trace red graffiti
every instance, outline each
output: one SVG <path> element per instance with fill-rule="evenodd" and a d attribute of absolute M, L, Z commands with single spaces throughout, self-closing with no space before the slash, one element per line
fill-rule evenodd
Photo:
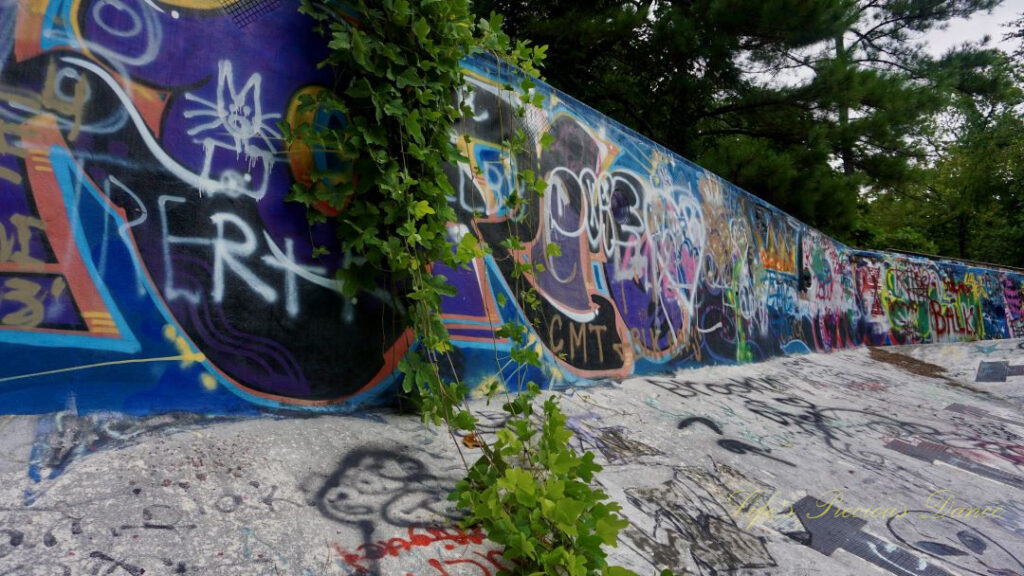
<path fill-rule="evenodd" d="M 960 335 L 977 336 L 975 323 L 976 311 L 974 305 L 962 304 L 945 305 L 933 299 L 930 303 L 931 324 L 936 337 L 940 337 L 950 333 Z"/>
<path fill-rule="evenodd" d="M 861 267 L 857 269 L 858 275 L 858 284 L 861 288 L 861 293 L 865 295 L 870 295 L 872 303 L 870 315 L 874 316 L 879 316 L 883 315 L 882 301 L 879 294 L 880 280 L 880 269 L 877 267 Z"/>
<path fill-rule="evenodd" d="M 410 527 L 405 538 L 400 537 L 358 546 L 353 550 L 347 550 L 336 544 L 334 548 L 343 562 L 360 574 L 369 573 L 369 569 L 364 562 L 378 560 L 388 557 L 399 557 L 414 549 L 428 547 L 441 543 L 446 550 L 453 550 L 458 546 L 481 545 L 487 538 L 480 527 L 475 527 L 468 532 L 460 528 L 431 528 L 421 529 L 426 533 L 418 533 L 416 528 Z M 440 559 L 436 567 L 433 561 L 429 564 L 437 568 L 442 566 Z M 448 574 L 441 567 L 439 573 L 443 575 Z M 452 561 L 444 561 L 448 566 Z"/>
<path fill-rule="evenodd" d="M 437 571 L 437 576 L 452 576 L 444 566 L 467 565 L 471 565 L 480 570 L 481 576 L 491 576 L 490 568 L 496 568 L 500 571 L 507 571 L 509 567 L 495 559 L 501 557 L 501 551 L 497 550 L 492 550 L 484 554 L 474 551 L 473 555 L 491 564 L 489 567 L 474 559 L 464 558 L 447 560 L 429 559 L 428 564 Z"/>
<path fill-rule="evenodd" d="M 1024 466 L 1024 445 L 1006 442 L 982 440 L 975 443 L 974 447 L 991 455 L 997 456 L 1009 462 L 1015 466 Z"/>
<path fill-rule="evenodd" d="M 948 278 L 944 278 L 943 283 L 944 289 L 947 295 L 955 298 L 964 295 L 969 296 L 973 294 L 974 288 L 971 286 L 963 282 Z"/>

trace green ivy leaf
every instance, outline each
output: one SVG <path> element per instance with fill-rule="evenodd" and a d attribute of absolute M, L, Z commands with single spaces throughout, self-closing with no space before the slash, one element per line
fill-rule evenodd
<path fill-rule="evenodd" d="M 328 45 L 329 49 L 337 51 L 347 51 L 351 49 L 351 38 L 347 31 L 343 30 L 340 30 L 335 32 L 331 40 Z"/>
<path fill-rule="evenodd" d="M 602 543 L 608 546 L 614 546 L 617 540 L 618 533 L 629 525 L 629 522 L 617 516 L 611 515 L 608 517 L 602 518 L 597 521 L 595 527 L 595 534 L 601 539 Z"/>
<path fill-rule="evenodd" d="M 417 87 L 418 86 L 424 86 L 424 81 L 415 67 L 408 67 L 401 74 L 396 77 L 395 81 L 397 88 L 405 88 L 409 86 Z"/>
<path fill-rule="evenodd" d="M 421 219 L 428 214 L 436 214 L 435 210 L 424 200 L 420 200 L 412 203 L 412 211 L 414 218 L 418 220 Z"/>
<path fill-rule="evenodd" d="M 458 430 L 474 430 L 477 420 L 468 412 L 463 410 L 457 412 L 452 420 L 452 427 Z"/>
<path fill-rule="evenodd" d="M 476 237 L 471 234 L 465 234 L 460 240 L 456 249 L 456 261 L 462 265 L 466 266 L 475 259 L 485 256 L 486 252 L 481 246 Z"/>
<path fill-rule="evenodd" d="M 563 498 L 557 502 L 550 518 L 565 533 L 571 535 L 577 534 L 576 524 L 579 517 L 586 508 L 586 503 L 570 498 Z"/>
<path fill-rule="evenodd" d="M 554 136 L 552 136 L 550 132 L 545 132 L 540 139 L 540 144 L 542 149 L 545 150 L 549 149 L 550 147 L 556 140 Z"/>
<path fill-rule="evenodd" d="M 425 41 L 430 30 L 430 25 L 425 18 L 420 18 L 412 25 L 413 32 L 422 44 Z"/>
<path fill-rule="evenodd" d="M 391 5 L 390 16 L 393 22 L 398 25 L 403 25 L 407 22 L 411 15 L 411 8 L 409 2 L 406 0 L 394 0 Z"/>

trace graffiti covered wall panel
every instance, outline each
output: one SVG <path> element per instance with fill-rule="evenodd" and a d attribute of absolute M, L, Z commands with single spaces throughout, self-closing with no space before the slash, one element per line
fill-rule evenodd
<path fill-rule="evenodd" d="M 0 413 L 60 410 L 73 398 L 78 408 L 150 412 L 182 409 L 223 413 L 270 406 L 342 411 L 393 393 L 394 366 L 412 343 L 410 335 L 382 321 L 392 304 L 384 291 L 345 301 L 335 278 L 341 251 L 329 226 L 308 226 L 303 208 L 283 201 L 291 185 L 332 160 L 313 150 L 284 147 L 280 123 L 298 124 L 310 118 L 296 106 L 302 95 L 322 89 L 329 79 L 315 66 L 326 51 L 290 1 L 256 14 L 234 9 L 231 2 L 115 0 L 0 0 L 0 355 Z M 507 79 L 491 59 L 476 57 L 464 61 L 473 89 L 464 96 L 473 113 L 456 126 L 468 163 L 449 168 L 459 220 L 450 226 L 452 237 L 473 233 L 493 251 L 466 270 L 441 270 L 460 290 L 444 303 L 444 317 L 458 349 L 453 359 L 467 381 L 502 385 L 519 380 L 509 359 L 510 343 L 495 335 L 500 324 L 514 319 L 530 325 L 530 342 L 545 356 L 545 368 L 527 375 L 549 386 L 589 378 L 619 377 L 689 365 L 759 361 L 777 355 L 855 346 L 1024 336 L 1024 277 L 1015 273 L 890 254 L 853 251 L 542 83 L 543 104 L 519 118 L 502 86 Z M 526 215 L 506 212 L 516 166 L 535 166 L 548 188 Z M 541 306 L 527 306 L 510 287 L 513 259 L 544 264 L 546 272 L 530 279 Z M 521 128 L 532 143 L 512 158 L 499 143 Z M 510 254 L 501 244 L 513 232 L 525 241 L 522 249 Z M 313 246 L 328 246 L 330 254 L 313 257 Z"/>
<path fill-rule="evenodd" d="M 853 257 L 856 279 L 858 308 L 863 321 L 861 329 L 867 342 L 874 345 L 928 343 L 1024 337 L 1021 324 L 1020 290 L 1022 275 L 1008 271 L 975 267 L 952 261 L 938 261 L 906 255 L 871 252 L 855 252 Z"/>
<path fill-rule="evenodd" d="M 408 339 L 379 323 L 383 304 L 365 296 L 357 305 L 340 299 L 333 275 L 337 259 L 312 257 L 312 245 L 331 244 L 332 231 L 306 226 L 304 208 L 283 202 L 296 170 L 285 156 L 277 122 L 291 120 L 293 97 L 325 80 L 314 64 L 325 53 L 293 6 L 285 6 L 242 29 L 216 2 L 154 3 L 130 0 L 6 3 L 0 9 L 8 42 L 0 43 L 0 187 L 0 342 L 6 358 L 20 358 L 0 369 L 0 395 L 32 399 L 21 409 L 59 409 L 73 390 L 80 405 L 146 410 L 193 405 L 175 398 L 192 397 L 196 407 L 233 410 L 247 406 L 242 398 L 260 403 L 332 404 L 383 384 Z"/>

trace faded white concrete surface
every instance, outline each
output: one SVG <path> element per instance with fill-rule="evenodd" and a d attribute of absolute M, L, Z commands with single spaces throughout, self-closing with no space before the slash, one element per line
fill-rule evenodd
<path fill-rule="evenodd" d="M 948 376 L 967 382 L 975 382 L 979 375 L 979 366 L 982 362 L 989 363 L 1005 363 L 1010 366 L 1020 367 L 1016 370 L 1024 375 L 1024 341 L 1019 340 L 989 341 L 963 345 L 940 344 L 925 346 L 913 346 L 893 347 L 888 349 L 946 368 Z M 977 384 L 994 393 L 1009 400 L 1024 408 L 1024 377 L 1008 376 L 1004 382 L 989 382 Z"/>
<path fill-rule="evenodd" d="M 980 361 L 1024 364 L 1024 342 L 1008 341 L 843 352 L 781 359 L 759 365 L 713 368 L 632 379 L 613 385 L 560 393 L 580 447 L 594 450 L 605 467 L 598 481 L 622 506 L 631 522 L 612 558 L 644 575 L 668 568 L 678 574 L 925 574 L 1024 575 L 1024 429 L 1020 407 L 1024 376 L 1009 376 L 1005 382 L 974 382 Z M 85 574 L 326 575 L 365 573 L 408 575 L 494 575 L 506 562 L 478 532 L 457 530 L 444 495 L 463 470 L 459 454 L 447 434 L 423 427 L 415 417 L 373 411 L 358 417 L 236 419 L 179 413 L 140 419 L 111 414 L 0 417 L 0 576 Z M 486 427 L 501 421 L 497 405 L 473 402 Z M 476 449 L 460 446 L 468 459 Z"/>

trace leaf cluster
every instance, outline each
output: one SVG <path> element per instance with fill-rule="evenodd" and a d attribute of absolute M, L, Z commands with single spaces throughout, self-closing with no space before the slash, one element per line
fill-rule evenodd
<path fill-rule="evenodd" d="M 488 455 L 470 468 L 467 478 L 458 484 L 451 498 L 468 511 L 466 524 L 483 526 L 491 539 L 505 544 L 505 557 L 517 564 L 513 574 L 563 574 L 571 576 L 624 575 L 629 571 L 607 564 L 602 546 L 615 546 L 618 532 L 629 524 L 618 513 L 621 507 L 592 485 L 594 474 L 601 470 L 591 451 L 579 456 L 568 447 L 572 433 L 566 428 L 566 417 L 553 397 L 546 397 L 539 412 L 534 407 L 541 390 L 531 382 L 525 390 L 502 407 L 511 416 L 506 426 L 497 432 L 497 439 L 488 449 Z"/>
<path fill-rule="evenodd" d="M 454 90 L 465 83 L 459 60 L 477 47 L 480 40 L 465 2 L 391 0 L 369 3 L 357 0 L 352 7 L 360 16 L 357 22 L 347 19 L 329 2 L 303 0 L 301 11 L 313 18 L 319 31 L 328 37 L 330 53 L 324 64 L 340 73 L 335 87 L 304 98 L 299 110 L 345 118 L 341 126 L 307 122 L 286 132 L 286 137 L 302 141 L 309 147 L 341 159 L 330 168 L 313 172 L 309 182 L 296 183 L 289 199 L 309 206 L 312 221 L 325 219 L 325 212 L 342 215 L 334 220 L 341 245 L 354 256 L 338 273 L 349 296 L 376 283 L 384 272 L 395 282 L 407 282 L 427 271 L 434 261 L 456 267 L 467 262 L 468 254 L 451 251 L 446 227 L 456 216 L 446 200 L 451 191 L 443 166 L 463 160 L 452 138 L 452 125 L 464 112 L 454 98 Z M 444 282 L 423 281 L 408 297 L 427 306 L 434 306 L 445 293 Z"/>

